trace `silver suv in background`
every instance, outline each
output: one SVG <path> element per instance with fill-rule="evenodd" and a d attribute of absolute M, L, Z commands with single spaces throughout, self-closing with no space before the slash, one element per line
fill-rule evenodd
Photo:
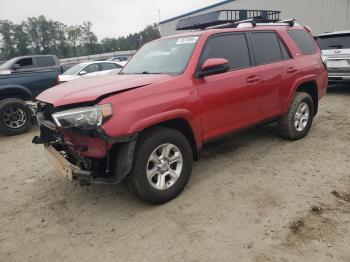
<path fill-rule="evenodd" d="M 350 81 L 350 31 L 339 31 L 337 32 L 326 33 L 315 37 L 315 38 L 321 49 L 323 54 L 324 60 L 326 62 L 329 74 L 329 82 L 344 81 Z"/>

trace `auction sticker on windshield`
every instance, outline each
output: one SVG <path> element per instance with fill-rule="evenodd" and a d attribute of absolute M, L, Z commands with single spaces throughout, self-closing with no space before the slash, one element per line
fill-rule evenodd
<path fill-rule="evenodd" d="M 195 43 L 197 41 L 198 37 L 186 37 L 184 38 L 179 38 L 176 43 L 177 45 L 180 44 L 186 44 Z"/>

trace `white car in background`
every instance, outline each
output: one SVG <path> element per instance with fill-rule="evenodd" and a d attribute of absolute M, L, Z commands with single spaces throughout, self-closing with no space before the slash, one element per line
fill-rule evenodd
<path fill-rule="evenodd" d="M 59 75 L 59 82 L 61 83 L 70 81 L 78 79 L 82 77 L 89 77 L 109 74 L 113 73 L 114 74 L 118 73 L 124 66 L 124 65 L 118 62 L 108 61 L 95 61 L 93 62 L 80 63 L 70 68 L 66 71 L 63 74 Z"/>
<path fill-rule="evenodd" d="M 337 32 L 326 33 L 315 37 L 315 38 L 322 51 L 323 59 L 327 65 L 329 76 L 329 82 L 344 81 L 350 81 L 350 31 L 339 31 Z"/>

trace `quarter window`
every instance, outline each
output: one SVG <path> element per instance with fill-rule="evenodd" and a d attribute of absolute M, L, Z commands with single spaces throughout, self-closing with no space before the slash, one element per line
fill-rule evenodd
<path fill-rule="evenodd" d="M 304 30 L 292 29 L 294 30 L 288 30 L 288 33 L 297 45 L 299 49 L 304 55 L 308 55 L 313 54 L 316 52 L 316 45 L 315 41 L 311 36 L 309 33 Z"/>
<path fill-rule="evenodd" d="M 275 33 L 271 32 L 255 32 L 251 34 L 254 42 L 255 52 L 256 63 L 259 64 L 264 64 L 271 63 L 283 60 L 283 58 L 281 50 L 281 44 Z M 287 52 L 286 49 L 285 52 Z"/>
<path fill-rule="evenodd" d="M 248 67 L 251 65 L 249 52 L 246 38 L 244 34 L 231 34 L 225 35 L 215 36 L 209 39 L 206 45 L 200 64 L 201 66 L 208 58 L 222 58 L 227 59 L 230 63 L 230 69 L 236 69 Z"/>

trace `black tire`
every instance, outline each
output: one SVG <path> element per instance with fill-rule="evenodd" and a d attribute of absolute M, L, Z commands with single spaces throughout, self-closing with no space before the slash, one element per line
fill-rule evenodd
<path fill-rule="evenodd" d="M 0 102 L 0 133 L 10 136 L 17 135 L 25 133 L 30 130 L 32 126 L 31 119 L 33 114 L 31 110 L 22 100 L 14 98 L 9 98 L 1 101 Z M 4 116 L 5 118 L 4 114 L 11 108 L 18 108 L 25 116 L 25 120 L 23 124 L 21 124 L 17 127 L 10 127 L 8 123 L 5 123 Z"/>
<path fill-rule="evenodd" d="M 281 117 L 278 121 L 278 131 L 282 137 L 291 140 L 297 140 L 305 137 L 308 133 L 311 127 L 313 121 L 314 115 L 314 103 L 312 97 L 308 93 L 302 92 L 297 92 L 295 95 L 287 113 Z M 306 103 L 308 107 L 309 113 L 309 117 L 306 125 L 303 130 L 297 130 L 295 123 L 296 115 L 298 108 L 302 103 Z"/>
<path fill-rule="evenodd" d="M 126 179 L 126 184 L 130 193 L 141 200 L 154 204 L 161 204 L 169 201 L 175 198 L 182 192 L 190 177 L 192 169 L 193 159 L 192 149 L 188 141 L 184 135 L 178 131 L 174 129 L 163 127 L 156 127 L 145 131 L 141 136 L 140 136 L 135 149 L 132 172 L 131 172 Z M 167 143 L 170 143 L 176 146 L 179 150 L 182 156 L 182 170 L 176 182 L 172 186 L 167 189 L 159 190 L 152 186 L 147 177 L 148 160 L 153 151 L 160 146 Z"/>

